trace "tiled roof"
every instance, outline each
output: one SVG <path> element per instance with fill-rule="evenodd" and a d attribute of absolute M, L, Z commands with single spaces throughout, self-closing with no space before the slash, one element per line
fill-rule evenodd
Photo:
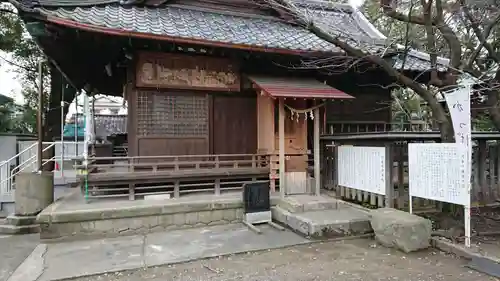
<path fill-rule="evenodd" d="M 40 8 L 43 14 L 96 26 L 148 34 L 161 35 L 179 38 L 204 40 L 209 41 L 289 50 L 335 52 L 340 52 L 340 49 L 314 35 L 305 29 L 281 21 L 268 18 L 240 16 L 173 7 L 126 7 L 114 4 L 113 5 L 54 9 Z"/>
<path fill-rule="evenodd" d="M 305 18 L 314 22 L 314 24 L 326 30 L 332 35 L 339 38 L 353 46 L 372 53 L 380 52 L 385 46 L 386 38 L 368 22 L 360 12 L 350 6 L 324 1 L 302 0 L 294 0 L 297 5 L 297 9 Z"/>
<path fill-rule="evenodd" d="M 305 29 L 278 19 L 241 14 L 217 12 L 165 5 L 156 7 L 148 6 L 124 6 L 117 4 L 118 0 L 35 0 L 39 2 L 32 2 L 43 14 L 57 18 L 97 27 L 177 38 L 246 46 L 298 51 L 309 51 L 343 53 L 341 49 L 321 39 Z M 385 51 L 385 44 L 386 38 L 357 10 L 347 5 L 335 4 L 326 1 L 304 0 L 293 0 L 300 12 L 320 26 L 354 46 L 373 54 Z M 410 52 L 404 64 L 404 70 L 421 71 L 427 71 L 430 67 L 429 59 Z M 396 68 L 400 69 L 403 65 L 401 55 L 388 55 Z M 442 64 L 440 70 L 446 70 L 446 64 Z M 92 3 L 102 3 L 99 5 L 92 5 Z"/>
<path fill-rule="evenodd" d="M 431 69 L 430 57 L 428 54 L 414 50 L 410 50 L 406 56 L 406 58 L 404 54 L 398 54 L 392 58 L 394 63 L 393 66 L 397 69 L 409 70 L 414 71 L 425 71 Z M 439 71 L 446 71 L 448 67 L 449 63 L 449 59 L 438 57 L 437 60 L 437 67 Z"/>

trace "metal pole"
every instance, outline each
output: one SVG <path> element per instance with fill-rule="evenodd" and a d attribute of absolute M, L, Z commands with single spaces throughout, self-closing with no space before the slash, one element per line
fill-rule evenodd
<path fill-rule="evenodd" d="M 43 65 L 44 61 L 42 59 L 38 64 L 38 80 L 39 85 L 38 94 L 38 103 L 37 126 L 38 138 L 37 151 L 38 149 L 37 156 L 37 164 L 38 172 L 41 173 L 42 169 L 43 158 L 42 153 L 43 155 Z"/>

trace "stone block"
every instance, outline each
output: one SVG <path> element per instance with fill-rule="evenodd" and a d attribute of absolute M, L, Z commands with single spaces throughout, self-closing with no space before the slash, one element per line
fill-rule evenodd
<path fill-rule="evenodd" d="M 53 177 L 52 173 L 47 172 L 37 173 L 29 173 L 20 173 L 16 175 L 15 208 L 15 214 L 21 216 L 31 216 L 36 215 L 51 204 L 54 202 L 54 192 Z"/>
<path fill-rule="evenodd" d="M 198 212 L 192 212 L 190 213 L 186 213 L 186 220 L 185 224 L 194 226 L 195 224 L 199 222 L 199 219 Z"/>
<path fill-rule="evenodd" d="M 211 213 L 211 221 L 222 221 L 224 216 L 224 210 L 213 210 Z"/>
<path fill-rule="evenodd" d="M 39 233 L 40 231 L 40 226 L 38 225 L 16 225 L 4 224 L 0 224 L 0 234 L 24 234 Z"/>
<path fill-rule="evenodd" d="M 401 250 L 407 253 L 427 248 L 430 246 L 430 242 L 432 229 L 432 222 L 426 219 L 409 213 L 389 208 L 383 208 L 371 211 L 371 218 L 370 222 L 374 232 L 377 241 L 382 245 L 388 247 L 393 247 Z"/>
<path fill-rule="evenodd" d="M 207 224 L 211 222 L 211 211 L 203 211 L 198 213 L 198 223 Z"/>
<path fill-rule="evenodd" d="M 38 224 L 36 222 L 36 216 L 21 216 L 9 215 L 6 219 L 7 224 L 17 226 L 34 225 Z"/>
<path fill-rule="evenodd" d="M 163 227 L 165 228 L 173 225 L 173 215 L 163 215 L 158 217 L 158 224 Z"/>
<path fill-rule="evenodd" d="M 305 195 L 293 195 L 285 198 L 281 200 L 278 204 L 279 207 L 291 213 L 300 213 L 312 211 L 330 210 L 334 210 L 338 208 L 337 204 L 337 200 L 333 198 L 325 196 Z"/>
<path fill-rule="evenodd" d="M 226 221 L 231 221 L 236 219 L 236 209 L 225 209 L 227 210 L 223 210 L 223 217 L 222 219 Z"/>
<path fill-rule="evenodd" d="M 235 215 L 236 215 L 235 220 L 239 220 L 239 221 L 243 220 L 244 216 L 244 210 L 242 208 L 238 208 L 237 210 L 236 208 Z"/>
<path fill-rule="evenodd" d="M 273 207 L 271 207 L 272 219 L 281 223 L 285 224 L 287 219 L 287 214 L 289 214 L 289 212 L 284 210 L 281 208 L 277 206 Z"/>
<path fill-rule="evenodd" d="M 178 213 L 173 215 L 173 224 L 177 226 L 181 226 L 185 225 L 186 221 L 186 214 L 184 213 Z"/>
<path fill-rule="evenodd" d="M 278 207 L 271 207 L 273 219 L 286 225 L 295 231 L 304 235 L 317 238 L 344 237 L 345 236 L 366 234 L 372 232 L 368 215 L 355 209 L 342 209 L 326 210 L 312 211 L 301 213 L 293 213 Z"/>

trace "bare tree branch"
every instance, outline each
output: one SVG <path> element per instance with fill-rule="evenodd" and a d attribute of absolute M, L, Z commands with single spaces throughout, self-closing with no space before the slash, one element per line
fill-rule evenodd
<path fill-rule="evenodd" d="M 394 0 L 380 0 L 380 5 L 385 15 L 392 18 L 400 21 L 405 22 L 421 25 L 425 25 L 425 20 L 423 15 L 418 15 L 418 16 L 410 14 L 406 15 L 400 12 L 398 12 L 393 1 Z"/>
<path fill-rule="evenodd" d="M 452 130 L 451 125 L 443 109 L 432 92 L 426 89 L 420 84 L 412 79 L 404 75 L 396 69 L 382 57 L 376 54 L 372 54 L 354 46 L 348 42 L 352 41 L 348 34 L 346 39 L 344 34 L 333 34 L 316 23 L 312 17 L 308 17 L 307 12 L 301 12 L 294 3 L 284 0 L 268 0 L 271 6 L 282 11 L 285 11 L 293 17 L 297 23 L 301 25 L 323 40 L 332 44 L 340 48 L 349 56 L 355 58 L 360 58 L 373 64 L 378 66 L 397 82 L 412 89 L 427 102 L 431 108 L 440 128 L 443 139 L 450 140 Z"/>

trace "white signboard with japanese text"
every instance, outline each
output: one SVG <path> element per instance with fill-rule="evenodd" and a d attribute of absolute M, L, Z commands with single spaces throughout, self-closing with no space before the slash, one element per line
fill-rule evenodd
<path fill-rule="evenodd" d="M 386 191 L 386 169 L 385 165 L 386 157 L 384 147 L 373 147 L 353 146 L 343 145 L 338 147 L 338 156 L 337 160 L 338 174 L 338 184 L 345 187 L 352 188 L 377 194 L 385 195 Z"/>
<path fill-rule="evenodd" d="M 469 204 L 470 198 L 466 185 L 467 168 L 467 150 L 463 145 L 454 143 L 410 143 L 408 146 L 409 168 L 409 191 L 411 196 L 455 204 L 464 205 Z"/>
<path fill-rule="evenodd" d="M 465 146 L 467 156 L 466 159 L 466 163 L 467 167 L 465 176 L 464 187 L 467 191 L 467 202 L 464 203 L 465 238 L 465 246 L 470 247 L 471 228 L 470 223 L 471 218 L 470 211 L 471 176 L 472 166 L 472 138 L 470 101 L 471 91 L 471 86 L 460 86 L 452 92 L 444 93 L 444 96 L 448 106 L 455 134 L 455 139 L 456 143 Z"/>
<path fill-rule="evenodd" d="M 471 92 L 470 87 L 461 87 L 451 92 L 443 94 L 448 105 L 449 110 L 455 135 L 455 139 L 456 143 L 462 144 L 467 148 L 469 155 L 468 164 L 471 164 L 472 160 L 471 118 L 470 102 L 470 98 Z"/>

